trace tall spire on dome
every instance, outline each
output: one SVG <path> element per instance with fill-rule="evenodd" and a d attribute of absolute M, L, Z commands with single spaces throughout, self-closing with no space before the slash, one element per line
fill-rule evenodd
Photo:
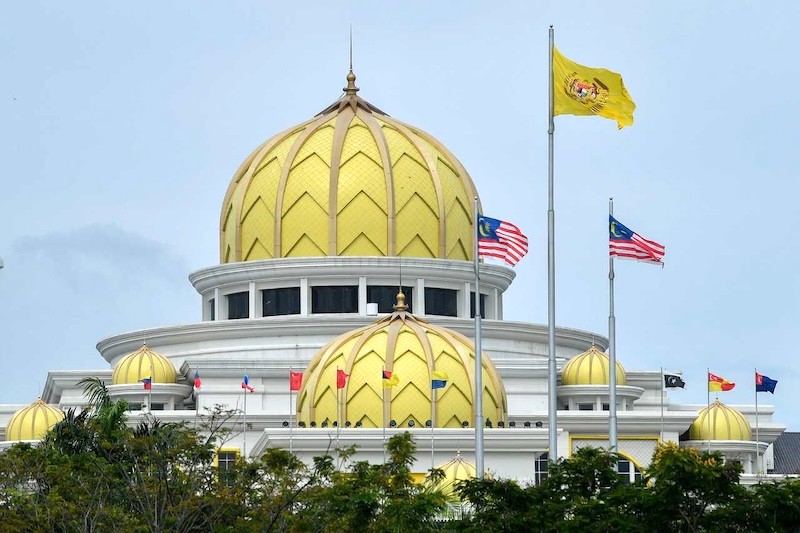
<path fill-rule="evenodd" d="M 356 76 L 353 71 L 353 42 L 352 23 L 350 27 L 349 52 L 349 71 L 346 77 L 347 82 L 347 86 L 343 89 L 346 95 L 355 95 L 360 90 L 355 84 Z"/>

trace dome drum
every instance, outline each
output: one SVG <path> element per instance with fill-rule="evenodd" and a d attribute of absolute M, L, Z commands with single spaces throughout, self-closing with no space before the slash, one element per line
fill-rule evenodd
<path fill-rule="evenodd" d="M 575 411 L 608 410 L 610 397 L 609 385 L 562 385 L 557 387 L 557 394 L 559 409 Z M 632 410 L 634 402 L 643 396 L 645 388 L 623 385 L 617 385 L 616 391 L 618 411 Z"/>
<path fill-rule="evenodd" d="M 151 390 L 145 390 L 142 383 L 137 384 L 130 384 L 112 385 L 108 387 L 108 396 L 114 400 L 125 400 L 133 411 L 148 410 L 148 403 L 152 402 L 152 410 L 181 410 L 185 400 L 191 396 L 192 388 L 189 384 L 154 383 Z"/>

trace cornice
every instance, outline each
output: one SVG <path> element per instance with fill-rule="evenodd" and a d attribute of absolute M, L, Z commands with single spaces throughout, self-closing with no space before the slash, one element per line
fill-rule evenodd
<path fill-rule="evenodd" d="M 188 356 L 226 352 L 226 347 L 219 345 L 220 341 L 248 338 L 258 339 L 267 337 L 272 338 L 312 335 L 329 339 L 374 322 L 376 318 L 357 315 L 327 316 L 322 321 L 319 316 L 306 316 L 292 315 L 252 319 L 209 321 L 180 325 L 153 328 L 124 333 L 105 338 L 97 343 L 97 349 L 108 363 L 117 357 L 133 352 L 139 348 L 144 340 L 155 349 L 165 346 L 191 343 L 196 346 L 205 343 L 203 348 L 189 351 L 184 355 Z M 485 339 L 509 340 L 547 345 L 547 329 L 545 325 L 509 321 L 483 320 L 482 331 Z M 605 340 L 590 332 L 568 328 L 556 328 L 556 343 L 558 347 L 581 350 L 587 348 L 593 342 L 598 345 Z M 471 338 L 474 333 L 474 323 L 471 319 L 425 316 L 425 320 L 435 325 L 451 329 Z M 313 343 L 304 345 L 288 343 L 286 349 L 307 348 L 316 349 L 322 345 Z M 263 349 L 263 344 L 253 344 L 253 349 Z M 505 360 L 501 354 L 497 360 Z"/>
<path fill-rule="evenodd" d="M 473 262 L 456 260 L 386 257 L 321 257 L 319 258 L 283 258 L 222 264 L 197 270 L 189 274 L 189 280 L 195 288 L 201 294 L 213 288 L 254 281 L 271 281 L 282 280 L 297 282 L 300 278 L 373 276 L 386 277 L 399 271 L 400 266 L 406 278 L 445 279 L 449 281 L 466 282 L 474 280 Z M 487 286 L 505 291 L 517 275 L 513 269 L 504 266 L 491 264 L 481 264 L 481 282 Z"/>

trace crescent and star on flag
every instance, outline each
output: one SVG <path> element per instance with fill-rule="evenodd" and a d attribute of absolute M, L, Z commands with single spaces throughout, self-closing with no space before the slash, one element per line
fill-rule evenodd
<path fill-rule="evenodd" d="M 492 235 L 491 226 L 483 217 L 480 217 L 478 224 L 478 232 L 481 237 L 489 237 Z"/>

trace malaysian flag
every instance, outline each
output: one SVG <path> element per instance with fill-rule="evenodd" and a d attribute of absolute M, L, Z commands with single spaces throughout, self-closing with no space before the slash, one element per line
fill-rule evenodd
<path fill-rule="evenodd" d="M 478 257 L 492 257 L 504 260 L 508 264 L 513 266 L 528 252 L 528 240 L 518 227 L 511 223 L 479 215 L 477 227 L 478 247 Z"/>
<path fill-rule="evenodd" d="M 609 215 L 609 246 L 610 256 L 612 256 L 646 262 L 654 263 L 663 265 L 663 257 L 665 253 L 665 247 L 657 242 L 646 239 L 631 230 L 618 221 L 612 216 Z"/>

